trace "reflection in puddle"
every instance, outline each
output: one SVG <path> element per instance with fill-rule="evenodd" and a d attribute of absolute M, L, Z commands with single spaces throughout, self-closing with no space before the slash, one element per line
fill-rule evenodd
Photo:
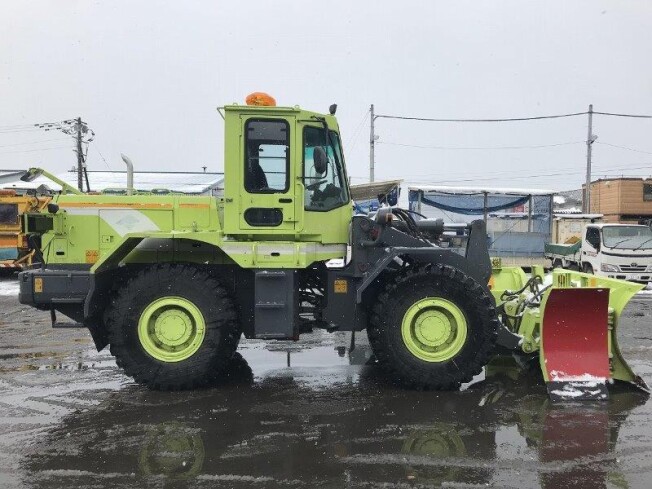
<path fill-rule="evenodd" d="M 5 372 L 12 372 L 34 370 L 97 370 L 115 368 L 115 360 L 111 357 L 106 355 L 94 354 L 89 355 L 85 354 L 83 359 L 78 357 L 71 357 L 65 352 L 55 352 L 45 351 L 43 352 L 29 352 L 5 354 L 0 355 L 0 360 L 19 360 L 13 365 L 3 365 L 0 369 L 0 373 Z"/>
<path fill-rule="evenodd" d="M 152 392 L 133 385 L 116 393 L 101 404 L 63 419 L 60 425 L 45 435 L 22 461 L 25 485 L 47 488 L 101 485 L 109 473 L 112 487 L 133 485 L 133 478 L 158 477 L 160 481 L 192 481 L 193 486 L 223 481 L 246 483 L 263 482 L 272 487 L 287 484 L 334 487 L 406 483 L 437 487 L 443 484 L 533 487 L 603 487 L 614 481 L 626 481 L 615 460 L 615 447 L 620 427 L 631 410 L 647 401 L 640 392 L 613 390 L 609 402 L 553 405 L 536 375 L 498 363 L 487 368 L 485 380 L 468 386 L 465 391 L 444 393 L 407 391 L 387 384 L 370 363 L 368 352 L 358 351 L 356 357 L 340 356 L 334 346 L 313 346 L 309 351 L 291 350 L 283 350 L 270 352 L 261 345 L 246 346 L 219 387 L 191 392 Z"/>

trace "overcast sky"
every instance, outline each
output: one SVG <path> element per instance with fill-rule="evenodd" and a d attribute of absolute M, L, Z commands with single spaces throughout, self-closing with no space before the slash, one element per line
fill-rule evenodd
<path fill-rule="evenodd" d="M 129 155 L 139 170 L 223 170 L 223 124 L 215 108 L 226 103 L 240 102 L 252 91 L 267 91 L 282 105 L 297 105 L 325 113 L 330 103 L 337 103 L 347 162 L 354 184 L 368 181 L 369 156 L 369 105 L 374 103 L 378 114 L 444 118 L 487 118 L 544 115 L 585 111 L 590 103 L 599 111 L 652 114 L 652 2 L 647 0 L 445 1 L 212 1 L 2 1 L 0 7 L 0 168 L 20 168 L 35 165 L 62 172 L 75 163 L 70 136 L 37 130 L 14 132 L 12 126 L 82 117 L 97 134 L 88 152 L 89 169 L 124 169 L 119 152 Z M 420 183 L 569 189 L 581 186 L 586 162 L 587 118 L 583 117 L 504 124 L 437 123 L 377 119 L 376 179 L 399 178 Z M 652 175 L 652 121 L 595 116 L 594 175 Z"/>

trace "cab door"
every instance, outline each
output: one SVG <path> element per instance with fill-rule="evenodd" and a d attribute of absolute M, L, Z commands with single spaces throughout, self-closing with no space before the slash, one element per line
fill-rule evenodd
<path fill-rule="evenodd" d="M 240 229 L 248 234 L 294 234 L 298 224 L 295 209 L 295 182 L 296 169 L 293 164 L 293 136 L 296 122 L 294 117 L 273 118 L 249 117 L 242 115 L 243 136 L 241 147 L 242 177 L 239 203 Z"/>

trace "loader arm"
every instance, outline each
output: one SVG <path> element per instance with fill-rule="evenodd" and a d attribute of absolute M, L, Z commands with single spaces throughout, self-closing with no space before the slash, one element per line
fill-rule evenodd
<path fill-rule="evenodd" d="M 23 173 L 20 179 L 26 182 L 31 182 L 40 176 L 44 176 L 53 182 L 61 186 L 62 190 L 62 193 L 67 194 L 65 193 L 71 194 L 82 195 L 83 193 L 79 190 L 73 187 L 49 172 L 43 169 L 35 167 L 33 167 Z"/>

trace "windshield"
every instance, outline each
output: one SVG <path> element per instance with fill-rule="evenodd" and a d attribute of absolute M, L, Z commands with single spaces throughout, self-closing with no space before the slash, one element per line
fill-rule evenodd
<path fill-rule="evenodd" d="M 611 248 L 630 249 L 652 249 L 652 229 L 646 226 L 606 226 L 602 228 L 604 246 Z"/>
<path fill-rule="evenodd" d="M 323 128 L 312 126 L 307 126 L 304 131 L 304 179 L 306 191 L 305 196 L 305 210 L 327 211 L 341 206 L 349 202 L 349 198 L 339 136 L 335 131 L 329 131 L 330 145 L 325 145 L 325 132 Z M 313 159 L 314 149 L 318 146 L 325 148 L 328 160 L 327 168 L 322 174 L 316 170 Z"/>

